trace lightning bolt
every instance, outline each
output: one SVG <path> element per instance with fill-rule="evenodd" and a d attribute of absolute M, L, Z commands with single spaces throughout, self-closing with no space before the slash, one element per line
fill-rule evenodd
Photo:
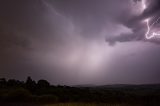
<path fill-rule="evenodd" d="M 157 20 L 150 25 L 149 24 L 149 20 L 151 19 L 146 19 L 145 21 L 147 24 L 147 31 L 145 35 L 146 39 L 151 39 L 155 37 L 159 37 L 158 36 L 160 37 L 160 33 L 152 32 L 150 35 L 150 31 L 151 29 L 154 25 L 155 24 L 160 20 L 160 16 Z"/>
<path fill-rule="evenodd" d="M 156 37 L 160 38 L 160 33 L 154 32 L 150 33 L 152 27 L 157 23 L 158 23 L 158 22 L 160 19 L 160 17 L 150 25 L 149 23 L 150 21 L 149 17 L 148 19 L 145 19 L 146 24 L 147 26 L 147 30 L 145 34 L 145 38 L 147 39 L 151 39 Z M 146 2 L 145 0 L 144 0 L 142 0 L 142 7 L 144 11 L 147 7 Z"/>

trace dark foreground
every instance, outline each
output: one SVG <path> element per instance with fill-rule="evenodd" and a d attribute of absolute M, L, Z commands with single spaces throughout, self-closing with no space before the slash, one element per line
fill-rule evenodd
<path fill-rule="evenodd" d="M 29 103 L 31 104 L 27 103 L 6 103 L 4 104 L 0 104 L 2 106 L 160 106 L 158 105 L 154 104 L 156 105 L 141 104 L 114 104 L 100 103 L 61 103 L 47 104 L 35 104 Z"/>
<path fill-rule="evenodd" d="M 117 85 L 95 86 L 78 86 L 74 87 L 64 86 L 55 86 L 51 85 L 45 80 L 40 80 L 37 82 L 33 81 L 29 76 L 26 82 L 22 82 L 17 80 L 10 80 L 6 81 L 5 79 L 1 79 L 0 82 L 0 106 L 160 106 L 160 85 L 158 84 L 146 85 Z"/>

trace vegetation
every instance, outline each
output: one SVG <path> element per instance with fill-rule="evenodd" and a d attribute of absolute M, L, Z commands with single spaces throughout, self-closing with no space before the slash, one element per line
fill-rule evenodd
<path fill-rule="evenodd" d="M 56 86 L 52 85 L 47 81 L 42 79 L 36 82 L 30 77 L 29 76 L 25 82 L 13 79 L 6 80 L 5 78 L 1 78 L 0 81 L 0 102 L 3 103 L 12 103 L 16 102 L 20 103 L 32 103 L 49 104 L 53 104 L 51 105 L 45 105 L 48 106 L 108 106 L 109 103 L 109 106 L 124 106 L 141 105 L 139 106 L 146 105 L 150 105 L 152 106 L 157 105 L 155 106 L 160 105 L 160 85 L 115 85 L 99 86 L 85 87 L 79 86 L 75 87 L 63 86 Z"/>
<path fill-rule="evenodd" d="M 136 105 L 122 104 L 108 104 L 102 103 L 104 104 L 100 103 L 99 104 L 97 103 L 98 104 L 94 103 L 58 103 L 60 104 L 56 104 L 44 105 L 47 106 L 134 106 Z M 137 105 L 135 106 L 139 106 L 141 105 Z"/>

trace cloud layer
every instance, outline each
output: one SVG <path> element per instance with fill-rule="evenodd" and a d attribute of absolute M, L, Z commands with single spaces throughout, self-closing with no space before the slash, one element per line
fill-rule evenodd
<path fill-rule="evenodd" d="M 158 16 L 159 12 L 157 9 L 159 1 L 150 1 L 145 2 L 148 6 L 144 12 L 142 9 L 141 1 L 135 2 L 131 0 L 100 0 L 45 0 L 29 0 L 25 1 L 17 0 L 12 1 L 6 0 L 0 3 L 0 45 L 0 77 L 16 78 L 24 80 L 25 77 L 30 76 L 34 77 L 34 79 L 38 79 L 43 78 L 48 80 L 54 84 L 86 84 L 90 83 L 97 84 L 120 83 L 158 83 L 160 80 L 158 75 L 160 74 L 159 59 L 160 61 L 158 40 L 146 40 L 144 35 L 146 31 L 146 24 L 142 22 L 146 17 Z"/>

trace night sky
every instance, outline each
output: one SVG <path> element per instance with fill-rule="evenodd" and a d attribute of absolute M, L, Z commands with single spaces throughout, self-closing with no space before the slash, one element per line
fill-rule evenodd
<path fill-rule="evenodd" d="M 89 84 L 101 85 L 108 84 L 143 84 L 160 83 L 160 35 L 158 35 L 160 31 L 160 24 L 158 19 L 160 16 L 160 0 L 1 0 L 0 3 L 0 77 L 13 78 L 21 80 L 25 80 L 29 75 L 35 80 L 42 79 L 46 79 L 52 84 L 64 84 L 68 85 Z M 151 27 L 147 35 L 147 23 L 146 19 L 149 19 L 148 24 L 156 23 Z M 152 36 L 152 32 L 158 34 L 151 38 L 147 39 L 146 36 Z"/>

